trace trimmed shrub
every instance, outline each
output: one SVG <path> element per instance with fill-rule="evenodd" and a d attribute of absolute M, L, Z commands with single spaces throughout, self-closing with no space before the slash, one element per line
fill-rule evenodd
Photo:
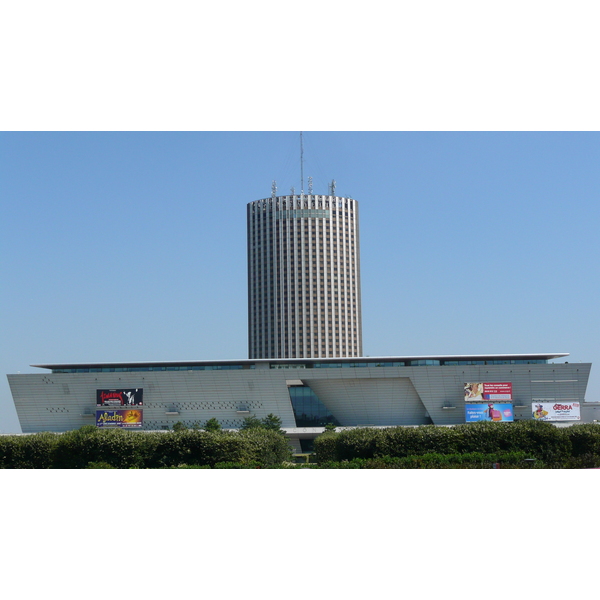
<path fill-rule="evenodd" d="M 213 468 L 216 463 L 223 462 L 243 462 L 251 460 L 251 453 L 243 439 L 236 432 L 219 431 L 221 432 L 200 432 L 200 434 L 194 437 L 188 436 L 185 441 L 187 442 L 190 452 L 189 460 L 191 464 L 209 465 Z"/>
<path fill-rule="evenodd" d="M 573 457 L 578 457 L 586 455 L 600 455 L 600 425 L 591 423 L 585 424 L 573 425 L 565 429 L 566 435 L 570 439 L 572 448 L 571 453 Z"/>
<path fill-rule="evenodd" d="M 104 462 L 115 468 L 144 467 L 144 445 L 148 440 L 142 432 L 125 431 L 117 428 L 103 430 L 82 428 L 58 436 L 58 442 L 54 450 L 53 463 L 53 468 L 85 468 L 89 463 Z"/>
<path fill-rule="evenodd" d="M 572 445 L 565 428 L 558 428 L 550 423 L 528 420 L 506 425 L 512 425 L 509 430 L 514 436 L 512 443 L 515 450 L 520 450 L 531 453 L 533 457 L 546 463 L 546 468 L 560 468 L 565 460 L 571 456 Z"/>
<path fill-rule="evenodd" d="M 216 463 L 213 468 L 218 469 L 257 469 L 261 468 L 261 463 L 254 461 L 242 463 L 238 462 L 224 462 Z"/>
<path fill-rule="evenodd" d="M 265 466 L 277 465 L 285 461 L 291 461 L 292 451 L 287 439 L 280 432 L 261 428 L 241 432 L 184 430 L 163 432 L 144 432 L 115 429 L 99 429 L 92 426 L 86 426 L 80 429 L 61 434 L 43 433 L 26 436 L 0 436 L 0 468 L 55 468 L 66 469 L 89 468 L 158 468 L 207 466 L 212 467 L 219 463 L 251 464 L 255 463 Z"/>
<path fill-rule="evenodd" d="M 330 461 L 335 461 L 337 456 L 336 451 L 337 438 L 338 434 L 334 432 L 325 432 L 317 437 L 314 442 L 314 449 L 316 457 L 318 463 L 322 463 Z"/>
<path fill-rule="evenodd" d="M 382 429 L 364 428 L 324 434 L 315 440 L 315 451 L 319 462 L 351 460 L 356 458 L 365 459 L 388 457 L 413 457 L 427 454 L 448 455 L 474 453 L 490 454 L 512 452 L 526 452 L 530 457 L 542 462 L 549 468 L 558 468 L 571 456 L 572 448 L 571 439 L 577 440 L 578 446 L 577 452 L 581 454 L 595 453 L 597 446 L 595 439 L 596 431 L 591 429 L 580 434 L 567 432 L 573 428 L 558 428 L 549 423 L 530 421 L 522 421 L 513 423 L 500 423 L 482 422 L 446 427 L 431 425 Z"/>
<path fill-rule="evenodd" d="M 162 468 L 175 467 L 181 464 L 197 464 L 197 461 L 192 458 L 190 447 L 184 442 L 191 437 L 199 436 L 200 432 L 196 430 L 169 430 L 165 432 L 152 432 L 148 434 L 144 434 L 148 439 L 147 452 L 144 458 L 144 464 L 145 468 Z"/>
<path fill-rule="evenodd" d="M 543 462 L 539 461 L 530 465 L 524 461 L 531 456 L 524 452 L 501 453 L 489 454 L 476 452 L 463 454 L 445 454 L 431 453 L 401 457 L 382 457 L 370 459 L 358 458 L 347 461 L 328 461 L 319 465 L 320 468 L 329 469 L 493 469 L 497 464 L 501 468 L 544 468 Z"/>
<path fill-rule="evenodd" d="M 340 461 L 356 458 L 374 458 L 377 448 L 377 440 L 381 435 L 381 430 L 366 427 L 349 430 L 346 430 L 336 434 L 336 459 Z"/>
<path fill-rule="evenodd" d="M 460 437 L 454 428 L 442 427 L 431 425 L 425 425 L 413 428 L 407 427 L 399 427 L 381 430 L 377 445 L 376 456 L 384 456 L 399 457 L 416 455 L 428 453 L 437 453 L 441 454 L 456 453 L 461 451 L 460 442 Z"/>
<path fill-rule="evenodd" d="M 319 469 L 360 469 L 364 463 L 365 459 L 360 459 L 359 458 L 355 459 L 342 461 L 326 461 L 322 463 L 319 463 Z"/>
<path fill-rule="evenodd" d="M 130 468 L 134 467 L 143 468 L 145 465 L 146 445 L 149 439 L 141 432 L 114 429 L 108 430 L 101 435 L 96 436 L 98 453 L 102 460 L 107 462 L 116 468 Z"/>
<path fill-rule="evenodd" d="M 176 466 L 182 464 L 214 467 L 217 463 L 230 463 L 243 464 L 255 461 L 265 466 L 280 463 L 291 458 L 291 449 L 285 437 L 279 433 L 262 428 L 254 428 L 239 432 L 219 431 L 211 432 L 190 430 L 153 434 L 157 439 L 145 462 L 147 468 L 162 468 Z"/>
<path fill-rule="evenodd" d="M 578 456 L 574 456 L 570 457 L 563 462 L 562 468 L 575 469 L 581 469 L 600 468 L 600 455 L 593 453 L 586 453 Z"/>
<path fill-rule="evenodd" d="M 212 468 L 208 465 L 193 465 L 181 464 L 176 466 L 164 467 L 166 469 L 209 469 Z"/>
<path fill-rule="evenodd" d="M 101 432 L 95 428 L 92 430 L 82 427 L 81 429 L 68 432 L 59 435 L 59 439 L 53 453 L 53 468 L 65 469 L 80 468 L 84 468 L 90 463 L 95 463 L 104 462 L 98 450 L 96 436 L 97 434 L 106 433 L 105 431 Z"/>
<path fill-rule="evenodd" d="M 259 462 L 264 466 L 270 466 L 280 464 L 286 461 L 292 461 L 292 449 L 285 436 L 278 431 L 261 428 L 255 428 L 239 432 L 237 435 L 246 442 L 250 460 Z"/>
<path fill-rule="evenodd" d="M 58 435 L 52 433 L 44 432 L 23 436 L 0 436 L 0 468 L 17 469 L 45 469 L 52 468 L 53 464 L 53 452 L 57 442 Z"/>
<path fill-rule="evenodd" d="M 457 440 L 458 452 L 466 453 L 470 452 L 491 453 L 502 451 L 518 450 L 520 447 L 515 438 L 515 430 L 519 428 L 519 423 L 499 423 L 480 421 L 482 422 L 464 424 L 454 427 L 455 433 Z"/>
<path fill-rule="evenodd" d="M 146 434 L 152 439 L 148 445 L 145 463 L 145 468 L 165 468 L 176 467 L 180 465 L 212 467 L 216 462 L 231 460 L 236 461 L 247 458 L 243 442 L 235 438 L 235 434 L 228 432 L 210 432 L 195 430 L 183 430 L 161 433 L 157 432 Z"/>
<path fill-rule="evenodd" d="M 483 422 L 446 427 L 429 425 L 416 427 L 398 427 L 386 429 L 360 428 L 338 432 L 327 432 L 316 438 L 314 447 L 319 468 L 488 468 L 493 462 L 501 462 L 501 467 L 520 468 L 596 468 L 600 466 L 600 425 L 588 424 L 559 428 L 549 423 L 533 421 L 521 421 L 513 423 L 495 423 Z M 258 427 L 238 432 L 186 430 L 161 432 L 145 432 L 84 426 L 80 429 L 62 434 L 45 433 L 23 436 L 0 436 L 0 468 L 194 468 L 198 467 L 235 468 L 252 468 L 256 463 L 263 468 L 291 467 L 292 451 L 287 439 L 279 431 Z M 536 459 L 536 463 L 523 463 L 523 457 Z"/>

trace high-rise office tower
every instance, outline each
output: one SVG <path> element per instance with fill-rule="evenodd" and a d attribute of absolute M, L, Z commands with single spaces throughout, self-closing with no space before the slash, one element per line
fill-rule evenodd
<path fill-rule="evenodd" d="M 354 199 L 335 196 L 333 184 L 330 195 L 298 194 L 277 197 L 274 189 L 272 197 L 252 202 L 247 205 L 249 358 L 310 358 L 362 356 L 361 303 L 358 204 Z"/>

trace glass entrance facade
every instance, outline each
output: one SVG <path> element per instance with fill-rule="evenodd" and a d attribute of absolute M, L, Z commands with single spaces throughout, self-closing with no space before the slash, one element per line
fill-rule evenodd
<path fill-rule="evenodd" d="M 332 423 L 337 426 L 341 425 L 338 421 L 318 398 L 312 389 L 307 386 L 292 386 L 288 388 L 295 418 L 298 427 L 322 427 L 328 423 Z"/>

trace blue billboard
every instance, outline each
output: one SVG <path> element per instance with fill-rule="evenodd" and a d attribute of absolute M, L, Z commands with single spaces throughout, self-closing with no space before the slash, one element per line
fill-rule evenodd
<path fill-rule="evenodd" d="M 486 403 L 488 404 L 481 403 L 479 404 L 465 404 L 466 416 L 466 422 L 488 421 L 499 422 L 510 422 L 514 421 L 513 405 L 510 403 Z"/>

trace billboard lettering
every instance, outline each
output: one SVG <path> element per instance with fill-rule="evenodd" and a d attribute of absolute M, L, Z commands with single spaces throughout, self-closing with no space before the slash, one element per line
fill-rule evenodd
<path fill-rule="evenodd" d="M 497 422 L 510 422 L 514 421 L 513 405 L 509 403 L 490 403 L 486 404 L 483 403 L 479 404 L 465 404 L 465 410 L 466 422 L 488 421 Z"/>
<path fill-rule="evenodd" d="M 96 410 L 96 426 L 105 428 L 109 427 L 132 428 L 143 428 L 143 411 L 140 409 L 126 409 L 124 410 Z"/>
<path fill-rule="evenodd" d="M 567 401 L 553 402 L 536 402 L 534 398 L 532 405 L 532 415 L 534 419 L 542 421 L 578 421 L 581 419 L 580 414 L 580 403 Z"/>
<path fill-rule="evenodd" d="M 102 390 L 96 390 L 97 396 L 97 406 L 115 407 L 122 406 L 143 406 L 143 389 L 139 388 L 134 389 L 124 389 Z"/>
<path fill-rule="evenodd" d="M 505 400 L 512 400 L 512 383 L 508 382 L 499 383 L 479 382 L 471 383 L 464 383 L 464 393 L 465 401 Z"/>

